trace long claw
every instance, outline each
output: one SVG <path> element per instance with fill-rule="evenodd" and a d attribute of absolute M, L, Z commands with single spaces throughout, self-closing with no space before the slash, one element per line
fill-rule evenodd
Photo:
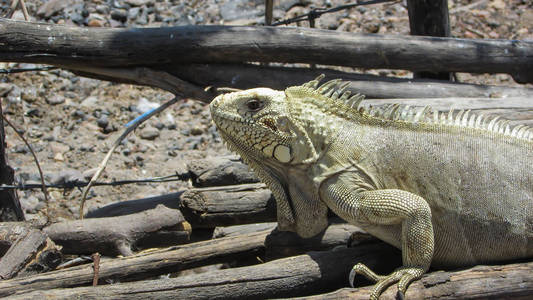
<path fill-rule="evenodd" d="M 404 292 L 403 292 L 399 290 L 397 292 L 396 299 L 399 300 L 405 300 L 405 296 Z"/>
<path fill-rule="evenodd" d="M 352 288 L 356 287 L 354 286 L 354 282 L 356 274 L 356 271 L 353 269 L 352 269 L 349 275 L 349 283 Z"/>

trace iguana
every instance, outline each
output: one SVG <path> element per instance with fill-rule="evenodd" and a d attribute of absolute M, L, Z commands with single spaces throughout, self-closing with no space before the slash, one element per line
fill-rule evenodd
<path fill-rule="evenodd" d="M 402 250 L 403 266 L 386 276 L 377 275 L 364 265 L 356 263 L 350 275 L 350 285 L 356 273 L 377 282 L 369 298 L 376 299 L 389 286 L 396 283 L 400 295 L 404 294 L 410 282 L 421 277 L 432 266 L 449 268 L 533 257 L 533 128 L 522 126 L 510 127 L 505 121 L 476 115 L 466 111 L 442 113 L 427 108 L 419 109 L 398 105 L 390 105 L 384 109 L 368 108 L 361 104 L 363 96 L 350 94 L 342 80 L 333 80 L 320 85 L 321 76 L 310 82 L 278 91 L 267 88 L 258 88 L 220 95 L 213 100 L 210 106 L 212 117 L 221 135 L 231 150 L 237 151 L 276 197 L 278 229 L 297 232 L 301 237 L 312 237 L 326 228 L 328 208 L 347 221 L 363 228 L 371 234 Z"/>

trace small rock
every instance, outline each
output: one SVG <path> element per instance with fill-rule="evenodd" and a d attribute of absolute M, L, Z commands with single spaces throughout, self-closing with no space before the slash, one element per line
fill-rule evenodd
<path fill-rule="evenodd" d="M 143 139 L 149 140 L 153 140 L 159 136 L 160 135 L 159 130 L 156 129 L 156 128 L 149 126 L 146 127 L 140 131 L 140 137 Z"/>
<path fill-rule="evenodd" d="M 162 123 L 164 122 L 157 121 L 153 126 L 159 130 L 161 130 L 166 126 Z"/>
<path fill-rule="evenodd" d="M 39 201 L 35 196 L 31 196 L 27 198 L 22 198 L 20 199 L 21 205 L 23 209 L 26 213 L 36 213 L 37 211 L 37 207 L 39 203 Z"/>
<path fill-rule="evenodd" d="M 137 7 L 138 6 L 149 5 L 153 5 L 154 3 L 154 1 L 152 0 L 126 0 L 125 3 L 129 4 L 129 5 Z"/>
<path fill-rule="evenodd" d="M 56 153 L 54 156 L 54 160 L 57 161 L 64 161 L 64 157 L 62 153 Z"/>
<path fill-rule="evenodd" d="M 98 98 L 94 96 L 89 96 L 82 101 L 80 105 L 83 107 L 92 107 L 96 105 L 98 101 Z"/>
<path fill-rule="evenodd" d="M 128 11 L 127 11 L 124 9 L 115 9 L 111 11 L 111 18 L 114 20 L 121 22 L 126 22 L 128 17 Z"/>
<path fill-rule="evenodd" d="M 97 121 L 97 123 L 98 127 L 102 128 L 106 128 L 109 124 L 109 120 L 107 115 L 104 114 L 103 113 Z"/>
<path fill-rule="evenodd" d="M 12 90 L 14 86 L 13 84 L 5 83 L 0 82 L 0 97 L 4 97 L 5 96 Z"/>
<path fill-rule="evenodd" d="M 71 5 L 73 1 L 71 0 L 51 0 L 47 2 L 46 2 L 40 6 L 38 12 L 37 10 L 37 15 L 42 18 L 46 18 L 47 19 L 57 14 L 64 9 Z"/>
<path fill-rule="evenodd" d="M 87 25 L 90 27 L 102 27 L 104 26 L 104 22 L 100 21 L 102 20 L 96 19 L 91 19 L 89 20 Z"/>
<path fill-rule="evenodd" d="M 127 15 L 128 13 L 127 18 L 130 20 L 136 20 L 139 15 L 141 9 L 139 8 L 141 7 L 134 7 L 130 9 L 129 8 Z"/>
<path fill-rule="evenodd" d="M 193 127 L 190 132 L 191 135 L 196 136 L 203 134 L 203 129 L 199 127 Z"/>
<path fill-rule="evenodd" d="M 105 5 L 103 5 L 99 4 L 101 5 L 96 5 L 96 12 L 98 12 L 100 14 L 105 15 L 109 13 L 109 6 Z"/>
<path fill-rule="evenodd" d="M 48 104 L 55 105 L 61 104 L 65 102 L 65 97 L 61 95 L 55 94 L 50 97 L 46 98 L 46 101 Z"/>
<path fill-rule="evenodd" d="M 57 184 L 55 185 L 72 183 L 85 180 L 83 175 L 80 171 L 73 169 L 66 169 L 56 173 L 55 173 L 48 175 L 47 173 L 46 177 L 48 177 L 51 184 Z"/>

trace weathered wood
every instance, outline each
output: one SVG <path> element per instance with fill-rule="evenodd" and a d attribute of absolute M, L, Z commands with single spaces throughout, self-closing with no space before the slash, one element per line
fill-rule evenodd
<path fill-rule="evenodd" d="M 99 278 L 99 284 L 105 284 L 110 280 L 115 282 L 144 279 L 179 271 L 185 269 L 242 258 L 249 256 L 255 256 L 264 249 L 264 241 L 270 230 L 260 232 L 232 237 L 227 237 L 190 244 L 182 245 L 147 253 L 122 258 L 108 259 L 103 258 L 100 263 Z M 83 265 L 26 277 L 0 281 L 0 297 L 22 292 L 60 288 L 92 284 L 93 276 L 93 270 L 92 265 Z"/>
<path fill-rule="evenodd" d="M 250 224 L 238 225 L 223 227 L 216 227 L 212 234 L 212 238 L 217 238 L 241 235 L 251 233 L 267 230 L 274 230 L 277 226 L 277 222 L 266 222 L 264 223 L 258 223 Z M 269 237 L 272 235 L 270 233 Z"/>
<path fill-rule="evenodd" d="M 8 251 L 4 254 L 0 260 L 0 279 L 9 279 L 18 275 L 22 276 L 51 270 L 58 266 L 61 262 L 62 256 L 59 250 L 53 242 L 40 230 L 18 225 L 16 225 L 7 230 L 7 226 L 2 226 L 4 233 L 10 231 L 8 239 L 17 236 L 16 240 L 12 241 L 11 245 Z"/>
<path fill-rule="evenodd" d="M 245 184 L 241 185 L 192 189 L 184 192 L 181 197 L 180 209 L 185 217 L 191 224 L 193 228 L 213 228 L 219 226 L 227 226 L 234 225 L 276 221 L 276 210 L 275 201 L 270 190 L 266 189 L 264 184 Z"/>
<path fill-rule="evenodd" d="M 374 268 L 391 270 L 401 261 L 399 251 L 384 244 L 376 244 L 356 248 L 342 249 L 336 251 L 314 252 L 303 255 L 277 260 L 263 264 L 253 266 L 215 271 L 183 277 L 118 284 L 95 287 L 84 287 L 68 289 L 42 290 L 5 298 L 9 299 L 25 299 L 37 296 L 58 299 L 71 299 L 75 298 L 92 299 L 144 299 L 148 297 L 156 299 L 252 299 L 310 295 L 320 291 L 331 291 L 347 285 L 348 273 L 355 262 L 363 262 Z"/>
<path fill-rule="evenodd" d="M 14 242 L 22 236 L 27 234 L 31 228 L 30 224 L 26 222 L 2 222 L 0 225 L 0 258 L 8 251 L 8 249 L 12 246 Z"/>
<path fill-rule="evenodd" d="M 345 223 L 340 224 L 331 224 L 326 230 L 311 238 L 302 238 L 295 233 L 274 230 L 265 241 L 265 255 L 268 260 L 275 258 L 284 257 L 302 254 L 308 251 L 317 251 L 328 250 L 338 246 L 346 246 L 350 244 L 376 243 L 378 240 L 356 226 Z"/>
<path fill-rule="evenodd" d="M 528 263 L 503 265 L 497 266 L 478 266 L 461 271 L 451 272 L 438 271 L 427 274 L 420 280 L 414 281 L 408 288 L 405 298 L 410 300 L 429 299 L 531 299 L 533 292 L 533 262 Z M 365 287 L 357 289 L 345 288 L 326 294 L 305 297 L 304 299 L 320 300 L 339 299 L 367 300 L 372 287 Z M 396 293 L 396 286 L 391 286 L 379 299 L 395 299 Z"/>
<path fill-rule="evenodd" d="M 457 97 L 492 97 L 497 98 L 504 97 L 528 97 L 533 98 L 533 88 L 493 86 L 458 83 L 451 83 L 443 81 L 386 77 L 367 74 L 357 74 L 322 68 L 316 69 L 289 67 L 272 67 L 253 65 L 209 64 L 191 64 L 189 65 L 176 65 L 163 69 L 166 71 L 182 79 L 200 86 L 231 87 L 241 89 L 246 89 L 260 87 L 269 87 L 275 89 L 282 90 L 289 86 L 299 85 L 315 78 L 321 74 L 325 74 L 328 79 L 340 78 L 347 81 L 351 81 L 349 88 L 352 93 L 360 93 L 369 98 L 434 98 Z"/>
<path fill-rule="evenodd" d="M 68 221 L 53 224 L 43 229 L 55 242 L 63 246 L 63 253 L 74 254 L 89 254 L 97 252 L 106 255 L 121 255 L 126 256 L 133 255 L 134 250 L 153 247 L 163 247 L 187 242 L 191 231 L 190 225 L 185 220 L 179 210 L 168 208 L 159 204 L 156 208 L 135 214 L 115 217 L 99 218 Z"/>
<path fill-rule="evenodd" d="M 96 218 L 120 216 L 138 213 L 154 208 L 160 205 L 173 209 L 178 209 L 179 205 L 180 197 L 183 192 L 178 192 L 164 195 L 132 200 L 122 201 L 116 202 L 88 212 L 85 216 L 85 218 Z"/>
<path fill-rule="evenodd" d="M 187 164 L 194 186 L 202 187 L 231 185 L 251 183 L 257 183 L 259 180 L 256 175 L 252 172 L 248 166 L 241 161 L 239 157 L 235 156 L 231 156 L 227 157 L 210 157 L 198 160 L 193 160 L 187 163 Z"/>
<path fill-rule="evenodd" d="M 0 222 L 17 221 L 24 221 L 25 219 L 18 197 L 16 190 L 0 190 Z M 2 106 L 1 96 L 0 99 L 0 185 L 4 184 L 11 185 L 14 181 L 14 170 L 8 164 L 6 150 L 5 152 L 6 147 L 4 126 Z"/>
<path fill-rule="evenodd" d="M 0 19 L 0 42 L 3 46 L 0 52 L 0 61 L 44 63 L 73 67 L 77 65 L 101 67 L 152 66 L 179 63 L 239 63 L 251 61 L 264 62 L 309 63 L 369 68 L 406 69 L 414 71 L 455 71 L 479 73 L 502 73 L 519 74 L 522 81 L 533 81 L 533 41 L 480 40 L 427 37 L 362 34 L 313 29 L 286 27 L 189 26 L 179 27 L 111 29 L 70 27 L 45 23 L 40 24 Z"/>
<path fill-rule="evenodd" d="M 407 3 L 411 35 L 443 37 L 450 37 L 450 30 L 448 10 L 448 0 L 408 0 Z M 414 72 L 414 78 L 426 78 L 446 80 L 451 80 L 453 74 L 445 72 L 441 73 L 429 72 Z"/>

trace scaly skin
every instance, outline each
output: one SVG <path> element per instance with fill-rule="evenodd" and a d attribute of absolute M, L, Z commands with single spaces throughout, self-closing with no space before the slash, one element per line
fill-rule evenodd
<path fill-rule="evenodd" d="M 533 130 L 524 126 L 510 128 L 505 122 L 488 119 L 463 112 L 442 114 L 393 105 L 382 111 L 360 107 L 361 96 L 349 97 L 340 81 L 331 81 L 317 88 L 320 79 L 281 91 L 259 88 L 218 96 L 211 104 L 212 117 L 228 146 L 239 154 L 271 189 L 277 201 L 279 229 L 296 232 L 303 237 L 314 236 L 326 227 L 328 208 L 347 221 L 360 226 L 382 240 L 402 250 L 403 266 L 387 276 L 378 276 L 362 264 L 355 265 L 350 276 L 350 284 L 356 274 L 361 274 L 377 282 L 369 298 L 377 299 L 384 289 L 395 283 L 402 295 L 411 281 L 419 278 L 431 267 L 456 267 L 533 257 Z"/>

